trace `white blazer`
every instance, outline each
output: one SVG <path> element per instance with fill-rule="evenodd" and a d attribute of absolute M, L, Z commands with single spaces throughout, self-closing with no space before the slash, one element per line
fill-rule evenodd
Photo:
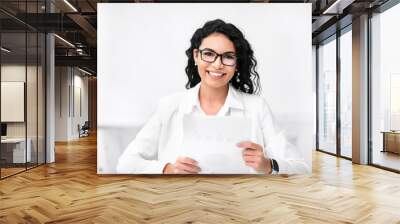
<path fill-rule="evenodd" d="M 117 172 L 127 174 L 161 174 L 164 168 L 167 163 L 174 163 L 178 157 L 183 138 L 183 114 L 202 114 L 207 117 L 201 110 L 198 95 L 201 83 L 185 92 L 175 94 L 162 98 L 159 103 L 156 111 L 149 120 L 139 132 L 136 137 L 127 147 L 119 159 L 117 167 Z M 300 152 L 291 144 L 289 144 L 283 134 L 276 128 L 273 116 L 265 99 L 259 96 L 247 94 L 239 91 L 229 85 L 228 95 L 225 103 L 216 116 L 242 116 L 251 118 L 252 122 L 252 141 L 262 146 L 266 157 L 275 159 L 279 166 L 279 174 L 300 174 L 310 172 L 310 168 L 302 157 Z M 253 174 L 257 172 L 251 168 Z"/>

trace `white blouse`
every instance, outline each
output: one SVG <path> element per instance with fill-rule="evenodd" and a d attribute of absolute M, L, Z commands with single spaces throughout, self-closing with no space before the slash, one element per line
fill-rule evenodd
<path fill-rule="evenodd" d="M 117 172 L 125 174 L 161 174 L 164 168 L 167 163 L 174 163 L 179 156 L 179 150 L 182 144 L 183 134 L 183 115 L 188 114 L 199 114 L 207 116 L 202 110 L 200 106 L 198 95 L 201 83 L 183 93 L 178 93 L 162 98 L 159 103 L 156 111 L 150 119 L 138 133 L 136 137 L 128 146 L 120 157 L 118 163 Z M 309 173 L 310 169 L 299 151 L 293 145 L 288 143 L 282 132 L 278 131 L 274 124 L 275 122 L 269 107 L 265 99 L 259 96 L 247 94 L 239 91 L 230 85 L 225 103 L 216 116 L 240 116 L 252 118 L 252 137 L 251 141 L 262 146 L 266 157 L 275 159 L 279 166 L 279 174 L 296 174 Z M 259 173 L 251 168 L 253 173 Z"/>

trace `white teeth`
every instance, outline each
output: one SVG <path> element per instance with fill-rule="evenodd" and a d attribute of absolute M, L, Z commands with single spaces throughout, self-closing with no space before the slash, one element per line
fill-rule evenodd
<path fill-rule="evenodd" d="M 223 73 L 219 73 L 209 72 L 210 75 L 216 77 L 220 77 L 224 74 Z"/>

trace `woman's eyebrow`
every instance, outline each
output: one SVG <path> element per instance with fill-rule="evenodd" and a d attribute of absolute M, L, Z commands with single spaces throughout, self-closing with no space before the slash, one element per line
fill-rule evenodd
<path fill-rule="evenodd" d="M 215 53 L 218 53 L 216 51 L 210 48 L 204 48 L 201 50 L 207 50 L 211 51 Z M 232 51 L 229 51 L 221 53 L 223 54 L 232 53 L 232 54 L 236 54 L 236 53 Z"/>
<path fill-rule="evenodd" d="M 213 52 L 216 53 L 216 51 L 210 48 L 204 48 L 201 50 L 208 50 Z"/>
<path fill-rule="evenodd" d="M 227 51 L 229 52 L 225 52 L 222 54 L 229 54 L 227 53 L 235 54 L 236 54 L 236 53 L 232 51 Z"/>

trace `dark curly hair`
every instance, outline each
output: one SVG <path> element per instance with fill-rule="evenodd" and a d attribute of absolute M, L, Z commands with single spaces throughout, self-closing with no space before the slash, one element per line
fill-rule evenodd
<path fill-rule="evenodd" d="M 230 82 L 234 88 L 245 93 L 254 94 L 252 93 L 258 94 L 261 90 L 259 79 L 259 75 L 256 70 L 257 62 L 253 54 L 253 50 L 241 31 L 231 23 L 226 23 L 220 19 L 210 21 L 206 22 L 202 28 L 197 29 L 191 39 L 191 47 L 185 51 L 188 58 L 188 62 L 185 71 L 188 78 L 186 86 L 187 89 L 194 87 L 201 81 L 194 59 L 193 52 L 194 49 L 199 49 L 202 40 L 211 34 L 216 33 L 221 33 L 228 37 L 233 43 L 235 47 L 237 58 L 237 67 L 235 73 Z"/>

